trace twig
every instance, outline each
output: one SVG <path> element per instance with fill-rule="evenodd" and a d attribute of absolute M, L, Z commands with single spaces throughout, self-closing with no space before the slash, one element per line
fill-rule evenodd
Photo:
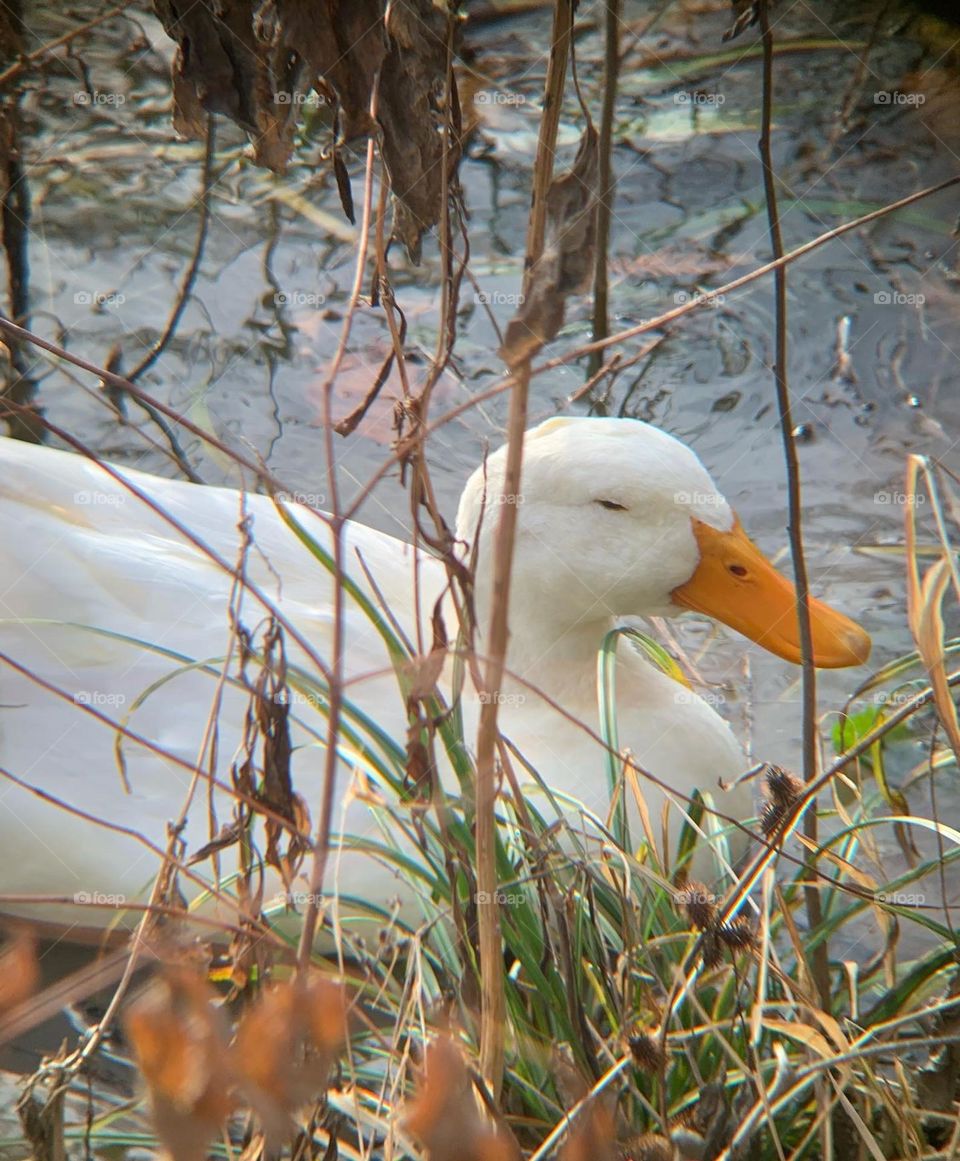
<path fill-rule="evenodd" d="M 372 134 L 367 145 L 363 211 L 357 250 L 354 281 L 337 348 L 322 389 L 324 433 L 332 546 L 334 598 L 332 656 L 329 683 L 327 734 L 323 790 L 311 871 L 309 896 L 297 951 L 298 966 L 303 973 L 309 968 L 319 913 L 319 903 L 329 851 L 338 760 L 338 738 L 343 697 L 344 625 L 344 519 L 342 515 L 333 442 L 332 395 L 336 377 L 345 355 L 354 317 L 361 298 L 372 213 L 376 142 Z M 370 122 L 376 124 L 379 86 L 379 72 L 372 83 L 370 103 Z"/>
<path fill-rule="evenodd" d="M 592 332 L 594 339 L 606 338 L 609 332 L 608 277 L 608 252 L 612 207 L 615 185 L 612 174 L 612 132 L 619 75 L 619 35 L 622 0 L 605 0 L 605 44 L 604 89 L 599 136 L 599 191 L 596 234 L 596 262 L 594 280 L 594 302 Z M 603 356 L 600 350 L 591 355 L 587 365 L 588 378 L 594 379 L 601 367 Z"/>
<path fill-rule="evenodd" d="M 803 546 L 800 471 L 793 431 L 793 422 L 787 370 L 787 307 L 785 270 L 781 265 L 774 273 L 775 301 L 775 353 L 774 376 L 788 487 L 788 530 L 796 589 L 796 603 L 802 662 L 803 767 L 805 782 L 809 785 L 817 776 L 816 677 L 813 661 L 812 637 L 809 612 L 809 585 Z M 761 0 L 758 7 L 763 53 L 762 128 L 759 146 L 762 164 L 767 215 L 774 259 L 780 259 L 784 254 L 771 149 L 773 82 L 773 39 L 769 18 L 768 0 Z M 813 948 L 813 974 L 821 1005 L 825 1011 L 831 1011 L 828 948 L 825 939 Z M 806 906 L 810 930 L 819 930 L 822 923 L 821 901 L 816 885 L 805 888 Z M 818 828 L 816 810 L 805 814 L 804 833 L 817 848 Z M 808 863 L 815 861 L 811 854 Z"/>
<path fill-rule="evenodd" d="M 43 57 L 83 35 L 99 25 L 126 11 L 129 5 L 125 3 L 111 8 L 97 17 L 70 31 L 30 53 L 21 57 L 0 74 L 0 87 L 4 86 L 35 64 Z"/>
<path fill-rule="evenodd" d="M 2 242 L 6 257 L 9 310 L 13 318 L 26 327 L 30 326 L 29 245 L 30 199 L 30 186 L 23 160 L 21 134 L 21 91 L 3 97 L 0 107 L 0 117 L 7 140 L 4 147 L 1 180 L 0 211 L 2 215 Z M 36 383 L 23 343 L 11 343 L 9 347 L 12 375 L 10 381 L 0 389 L 0 393 L 18 403 L 32 405 L 36 392 Z M 40 423 L 37 412 L 32 407 L 22 415 L 20 422 L 11 425 L 11 434 L 32 441 L 39 439 Z M 12 34 L 18 42 L 23 34 L 21 5 L 10 6 L 7 18 L 12 27 Z"/>
<path fill-rule="evenodd" d="M 833 228 L 779 258 L 775 258 L 752 271 L 716 288 L 699 294 L 696 299 L 606 338 L 582 345 L 535 366 L 531 372 L 534 376 L 578 360 L 597 351 L 632 339 L 653 330 L 659 329 L 690 312 L 705 307 L 719 296 L 727 296 L 762 277 L 795 261 L 823 245 L 847 233 L 960 183 L 960 173 Z"/>
<path fill-rule="evenodd" d="M 114 387 L 139 401 L 145 401 L 153 408 L 232 460 L 236 464 L 250 472 L 259 483 L 267 485 L 275 492 L 291 492 L 260 462 L 245 456 L 190 420 L 175 409 L 143 390 L 124 376 L 98 366 L 0 315 L 0 333 L 16 341 L 23 340 L 95 376 L 97 380 Z M 61 434 L 49 422 L 41 418 L 41 423 L 55 434 Z M 97 459 L 90 449 L 77 447 L 90 458 Z M 10 407 L 18 413 L 26 409 L 22 406 L 11 402 Z M 7 402 L 0 396 L 0 417 Z"/>
<path fill-rule="evenodd" d="M 199 200 L 200 214 L 197 236 L 191 261 L 183 281 L 172 312 L 160 337 L 150 350 L 129 374 L 128 380 L 135 383 L 156 363 L 171 341 L 192 294 L 203 256 L 209 227 L 213 161 L 215 154 L 215 119 L 212 114 L 207 117 L 205 150 Z M 164 434 L 170 445 L 171 451 L 184 474 L 194 483 L 204 482 L 188 462 L 175 432 L 160 413 L 145 400 L 134 397 L 139 406 L 143 408 Z"/>
<path fill-rule="evenodd" d="M 482 1005 L 480 1067 L 489 1088 L 497 1096 L 501 1086 L 504 1055 L 505 1001 L 495 857 L 495 759 L 497 748 L 498 692 L 503 679 L 508 631 L 508 609 L 518 504 L 502 504 L 493 544 L 493 582 L 487 630 L 488 661 L 484 673 L 484 696 L 480 712 L 477 751 L 477 869 Z M 572 40 L 573 0 L 556 0 L 544 100 L 534 171 L 534 185 L 525 259 L 524 293 L 526 297 L 536 263 L 544 248 L 548 191 L 551 183 L 568 56 Z M 530 376 L 529 357 L 513 369 L 503 490 L 506 495 L 521 495 L 521 472 Z"/>

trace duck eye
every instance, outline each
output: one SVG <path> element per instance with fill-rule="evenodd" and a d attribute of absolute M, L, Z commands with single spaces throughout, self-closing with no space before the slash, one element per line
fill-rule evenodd
<path fill-rule="evenodd" d="M 627 510 L 626 506 L 615 501 L 604 499 L 595 500 L 595 502 L 605 509 L 613 511 L 625 511 Z"/>
<path fill-rule="evenodd" d="M 744 578 L 748 575 L 748 571 L 745 566 L 738 564 L 730 564 L 728 567 L 728 571 L 733 575 L 740 578 Z"/>

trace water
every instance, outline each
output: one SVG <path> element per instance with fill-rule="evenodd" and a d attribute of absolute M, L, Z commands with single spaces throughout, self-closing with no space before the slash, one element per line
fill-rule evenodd
<path fill-rule="evenodd" d="M 957 468 L 960 395 L 954 388 L 960 339 L 957 293 L 957 191 L 953 189 L 828 244 L 789 269 L 790 378 L 799 442 L 808 561 L 816 593 L 859 618 L 874 636 L 876 665 L 909 650 L 901 557 L 860 554 L 862 546 L 902 543 L 904 456 L 922 452 Z M 27 78 L 23 109 L 31 199 L 30 288 L 35 330 L 101 365 L 119 343 L 129 370 L 161 334 L 194 250 L 203 149 L 171 132 L 167 75 L 172 48 L 152 15 L 106 23 L 81 49 L 97 99 L 83 103 L 75 63 Z M 292 490 L 319 497 L 325 489 L 320 390 L 337 343 L 354 271 L 354 232 L 341 213 L 334 181 L 320 157 L 327 138 L 318 113 L 285 180 L 252 168 L 237 130 L 220 124 L 209 236 L 194 293 L 171 345 L 141 385 L 234 448 L 261 456 Z M 627 57 L 615 129 L 616 204 L 610 249 L 613 326 L 623 328 L 661 313 L 701 287 L 715 287 L 770 259 L 758 156 L 759 66 L 753 33 L 722 46 L 728 5 L 719 1 L 670 10 Z M 774 146 L 787 248 L 960 170 L 956 57 L 944 52 L 939 27 L 895 14 L 877 31 L 870 10 L 821 3 L 784 12 L 776 36 L 802 48 L 777 57 Z M 786 564 L 786 485 L 773 396 L 773 288 L 767 278 L 673 325 L 649 357 L 617 380 L 599 405 L 658 423 L 693 444 L 763 549 Z M 470 217 L 471 269 L 502 330 L 518 293 L 548 27 L 546 14 L 536 11 L 469 30 L 479 126 L 460 170 Z M 795 768 L 799 760 L 798 672 L 759 650 L 695 622 L 676 632 L 755 756 Z M 38 400 L 47 416 L 106 457 L 169 475 L 176 469 L 141 433 L 164 439 L 132 404 L 126 427 L 86 377 L 41 357 Z M 465 283 L 455 361 L 435 394 L 434 416 L 497 384 L 503 371 L 492 321 Z M 441 504 L 452 520 L 459 489 L 487 440 L 500 440 L 507 402 L 500 396 L 457 417 L 431 444 L 431 468 Z M 393 283 L 424 365 L 436 342 L 440 273 L 435 242 L 427 239 L 419 269 L 392 251 Z M 338 475 L 347 498 L 360 488 L 387 455 L 397 383 L 393 378 L 358 433 L 336 443 Z M 381 312 L 360 309 L 334 400 L 337 415 L 361 401 L 391 343 Z M 562 411 L 586 378 L 579 363 L 534 379 L 531 421 Z M 401 536 L 409 532 L 408 499 L 391 471 L 364 507 L 362 519 Z M 600 6 L 582 4 L 577 54 L 587 99 L 599 111 Z M 231 463 L 187 434 L 182 442 L 193 468 L 208 482 L 236 482 Z M 571 302 L 566 326 L 547 354 L 558 355 L 590 340 L 589 302 Z M 841 671 L 819 677 L 821 710 L 836 710 L 861 676 Z M 37 45 L 67 30 L 66 17 L 44 9 L 30 19 Z M 583 119 L 571 99 L 560 127 L 564 158 L 572 157 Z M 648 22 L 645 4 L 627 4 L 625 20 L 638 31 Z M 939 806 L 948 819 L 957 802 L 947 771 Z M 902 748 L 900 769 L 921 759 L 919 740 Z M 897 864 L 893 839 L 883 839 L 887 873 Z M 349 164 L 358 201 L 363 168 L 355 157 Z"/>

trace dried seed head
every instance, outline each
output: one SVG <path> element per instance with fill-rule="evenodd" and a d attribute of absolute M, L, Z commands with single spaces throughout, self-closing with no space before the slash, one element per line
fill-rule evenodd
<path fill-rule="evenodd" d="M 761 824 L 764 835 L 768 837 L 774 834 L 782 824 L 784 817 L 802 795 L 805 785 L 794 775 L 775 765 L 767 765 L 765 780 L 766 795 L 761 811 Z"/>
<path fill-rule="evenodd" d="M 678 1154 L 676 1148 L 667 1138 L 655 1133 L 648 1133 L 627 1143 L 622 1152 L 623 1161 L 677 1161 Z"/>
<path fill-rule="evenodd" d="M 785 810 L 791 807 L 802 795 L 804 788 L 803 782 L 793 774 L 778 766 L 768 765 L 766 772 L 765 781 L 767 792 L 771 801 Z"/>
<path fill-rule="evenodd" d="M 692 880 L 675 893 L 675 903 L 685 910 L 690 921 L 696 929 L 703 931 L 713 926 L 716 920 L 716 897 L 703 883 Z"/>
<path fill-rule="evenodd" d="M 702 944 L 702 951 L 705 968 L 710 969 L 718 966 L 723 961 L 723 946 L 718 938 L 716 928 L 705 931 Z"/>
<path fill-rule="evenodd" d="M 752 946 L 754 942 L 754 934 L 748 919 L 738 917 L 717 929 L 717 937 L 732 950 L 743 950 Z"/>
<path fill-rule="evenodd" d="M 776 834 L 785 815 L 784 810 L 768 798 L 761 803 L 760 818 L 762 832 L 767 839 Z"/>
<path fill-rule="evenodd" d="M 662 1074 L 666 1066 L 666 1057 L 659 1039 L 649 1033 L 644 1032 L 630 1037 L 628 1044 L 636 1065 L 644 1070 L 651 1073 Z"/>

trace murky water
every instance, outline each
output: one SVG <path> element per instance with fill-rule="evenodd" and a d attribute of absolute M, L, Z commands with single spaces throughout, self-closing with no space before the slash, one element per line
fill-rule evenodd
<path fill-rule="evenodd" d="M 859 554 L 858 547 L 901 542 L 904 453 L 921 451 L 957 468 L 960 429 L 957 192 L 950 190 L 820 248 L 789 269 L 790 371 L 803 474 L 806 542 L 815 591 L 861 620 L 874 635 L 876 664 L 909 650 L 901 558 Z M 128 371 L 161 334 L 194 251 L 204 150 L 171 132 L 167 73 L 172 47 L 151 15 L 107 24 L 80 49 L 96 98 L 84 94 L 74 61 L 28 80 L 24 111 L 32 204 L 30 289 L 36 330 L 101 365 L 119 343 Z M 324 468 L 320 389 L 336 345 L 353 275 L 355 233 L 342 216 L 334 182 L 320 156 L 327 133 L 317 112 L 286 180 L 253 169 L 236 130 L 220 125 L 209 235 L 193 296 L 169 348 L 141 384 L 234 447 L 260 454 L 292 490 L 321 493 Z M 611 302 L 618 328 L 655 316 L 689 295 L 746 272 L 770 258 L 758 155 L 759 59 L 753 34 L 722 46 L 728 5 L 717 1 L 673 6 L 647 33 L 635 36 L 625 62 L 615 133 L 616 206 L 611 237 Z M 790 8 L 777 26 L 778 41 L 794 47 L 777 58 L 774 144 L 786 246 L 799 245 L 843 222 L 960 171 L 957 55 L 944 28 L 894 17 L 876 30 L 871 11 L 821 3 Z M 651 356 L 614 383 L 601 406 L 654 421 L 692 443 L 765 551 L 784 554 L 786 491 L 772 380 L 773 285 L 766 279 L 674 324 Z M 460 171 L 470 215 L 471 270 L 502 328 L 518 291 L 549 21 L 541 12 L 490 23 L 471 35 L 480 124 Z M 783 663 L 696 624 L 680 632 L 685 647 L 719 685 L 715 697 L 758 756 L 795 767 L 799 755 L 798 674 Z M 175 470 L 160 451 L 146 446 L 137 427 L 164 441 L 133 405 L 125 427 L 86 379 L 44 360 L 38 397 L 48 417 L 107 457 L 170 475 Z M 434 397 L 437 413 L 494 385 L 502 374 L 495 329 L 470 286 L 465 287 L 455 365 Z M 434 480 L 448 514 L 486 439 L 498 441 L 507 403 L 500 397 L 450 423 L 432 447 Z M 435 243 L 428 239 L 419 269 L 392 252 L 396 295 L 426 361 L 436 342 L 439 272 Z M 381 313 L 360 310 L 335 400 L 340 415 L 361 401 L 390 345 Z M 360 431 L 337 445 L 337 468 L 348 496 L 382 463 L 390 439 L 391 385 Z M 599 111 L 600 6 L 582 3 L 577 56 L 588 101 Z M 563 410 L 586 376 L 576 364 L 534 380 L 531 420 Z M 379 486 L 362 514 L 371 524 L 402 535 L 408 524 L 406 497 L 392 476 Z M 589 302 L 571 302 L 566 327 L 547 353 L 557 355 L 590 339 Z M 187 457 L 207 482 L 234 481 L 231 465 L 185 436 Z M 843 672 L 820 677 L 822 710 L 837 708 L 859 678 Z M 37 45 L 66 31 L 65 19 L 46 11 L 33 21 Z M 560 139 L 571 157 L 582 125 L 571 99 Z M 649 21 L 646 4 L 627 3 L 625 18 L 638 35 Z M 954 810 L 958 799 L 945 785 L 940 809 Z M 919 747 L 907 747 L 903 765 L 919 760 Z M 360 163 L 350 166 L 359 197 Z"/>

